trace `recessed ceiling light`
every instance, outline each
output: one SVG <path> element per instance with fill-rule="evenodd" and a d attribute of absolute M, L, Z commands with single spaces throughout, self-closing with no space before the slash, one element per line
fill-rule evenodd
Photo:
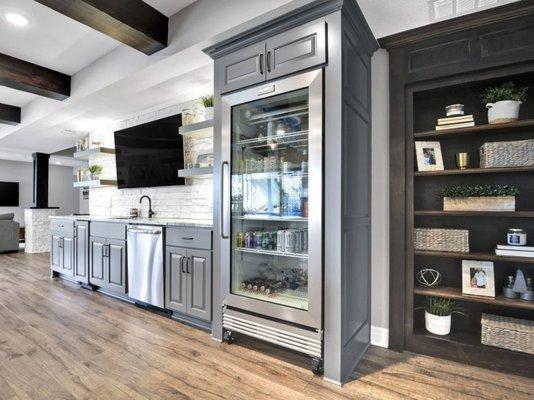
<path fill-rule="evenodd" d="M 13 25 L 20 27 L 24 27 L 28 25 L 29 24 L 29 20 L 23 15 L 17 12 L 11 11 L 9 11 L 4 13 L 4 18 Z"/>

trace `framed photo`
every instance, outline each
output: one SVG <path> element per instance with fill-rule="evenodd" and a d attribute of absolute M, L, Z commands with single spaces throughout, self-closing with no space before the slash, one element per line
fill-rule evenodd
<path fill-rule="evenodd" d="M 462 280 L 463 286 L 462 290 L 463 294 L 476 295 L 480 296 L 495 297 L 494 262 L 487 262 L 467 260 L 462 260 Z"/>
<path fill-rule="evenodd" d="M 418 167 L 418 171 L 427 171 L 444 170 L 444 167 L 441 149 L 440 142 L 415 142 L 417 163 Z"/>

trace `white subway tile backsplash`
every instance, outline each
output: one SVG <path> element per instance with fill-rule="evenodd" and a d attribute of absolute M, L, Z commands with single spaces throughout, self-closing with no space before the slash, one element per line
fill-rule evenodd
<path fill-rule="evenodd" d="M 185 186 L 174 186 L 136 189 L 96 188 L 90 189 L 89 209 L 91 214 L 102 216 L 128 216 L 131 208 L 140 208 L 142 217 L 148 214 L 148 203 L 139 204 L 139 198 L 145 194 L 151 197 L 153 209 L 158 217 L 169 218 L 211 219 L 213 206 L 213 180 L 209 178 L 187 180 Z M 114 147 L 114 131 L 138 125 L 179 113 L 186 108 L 193 109 L 199 102 L 190 102 L 169 107 L 156 111 L 137 116 L 91 133 L 91 140 L 98 140 L 103 142 L 105 146 Z M 184 141 L 184 154 L 186 163 L 195 163 L 197 155 L 212 151 L 213 144 L 211 138 Z M 116 179 L 116 170 L 114 157 L 100 159 L 96 162 L 103 166 L 103 178 Z"/>

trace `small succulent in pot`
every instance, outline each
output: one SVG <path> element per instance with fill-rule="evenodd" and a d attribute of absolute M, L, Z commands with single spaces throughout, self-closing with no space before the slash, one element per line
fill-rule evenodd
<path fill-rule="evenodd" d="M 467 316 L 462 309 L 456 306 L 456 302 L 451 299 L 436 297 L 430 297 L 429 296 L 427 306 L 415 308 L 425 310 L 425 327 L 430 332 L 437 335 L 449 335 L 451 328 L 451 315 L 456 314 Z"/>
<path fill-rule="evenodd" d="M 91 174 L 91 178 L 92 180 L 96 180 L 100 179 L 100 176 L 103 170 L 103 168 L 101 165 L 97 164 L 90 165 L 88 169 Z"/>
<path fill-rule="evenodd" d="M 488 110 L 488 120 L 490 124 L 513 122 L 518 120 L 520 106 L 527 98 L 528 87 L 518 87 L 514 82 L 507 82 L 500 86 L 487 88 L 482 95 L 482 99 Z"/>
<path fill-rule="evenodd" d="M 210 96 L 204 96 L 200 99 L 204 107 L 205 120 L 208 120 L 213 119 L 214 114 L 214 110 L 213 106 L 214 104 L 214 100 L 213 95 L 208 95 Z"/>

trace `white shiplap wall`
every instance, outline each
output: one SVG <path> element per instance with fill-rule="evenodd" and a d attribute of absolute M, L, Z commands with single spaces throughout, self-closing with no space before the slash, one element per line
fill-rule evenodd
<path fill-rule="evenodd" d="M 148 205 L 145 201 L 141 207 L 138 199 L 143 195 L 151 196 L 153 209 L 156 213 L 156 217 L 163 218 L 211 219 L 213 204 L 213 178 L 209 178 L 188 179 L 185 186 L 172 186 L 151 188 L 119 189 L 115 187 L 95 188 L 90 189 L 89 210 L 91 215 L 116 217 L 129 215 L 130 208 L 140 208 L 142 217 L 147 215 Z M 199 110 L 198 102 L 191 102 L 173 106 L 131 118 L 91 133 L 89 138 L 93 141 L 101 141 L 105 147 L 114 147 L 114 132 L 123 129 L 181 113 L 183 109 Z M 198 154 L 211 151 L 213 147 L 213 138 L 195 139 L 185 138 L 184 142 L 185 162 L 194 162 Z M 116 179 L 115 157 L 104 157 L 94 161 L 104 167 L 102 178 Z"/>

